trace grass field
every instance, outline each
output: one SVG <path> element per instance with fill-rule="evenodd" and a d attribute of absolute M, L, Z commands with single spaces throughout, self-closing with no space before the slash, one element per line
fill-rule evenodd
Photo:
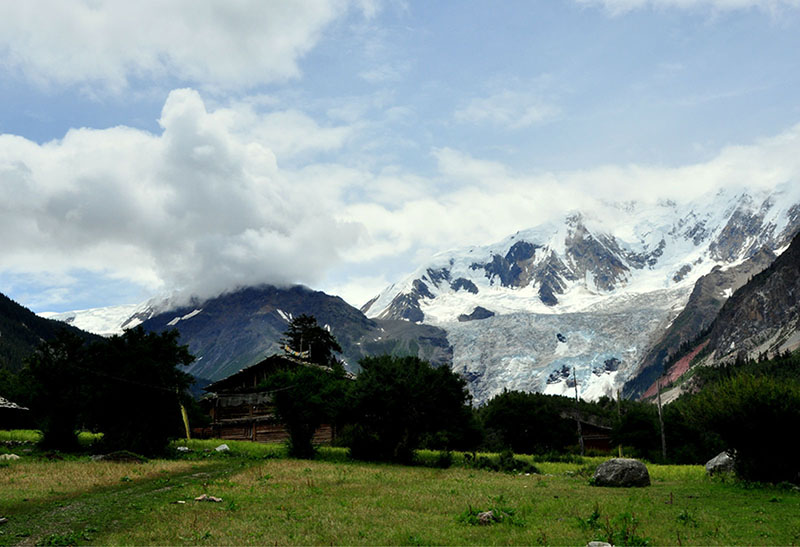
<path fill-rule="evenodd" d="M 326 448 L 315 461 L 288 460 L 282 446 L 227 442 L 232 450 L 224 455 L 213 450 L 221 441 L 192 441 L 192 452 L 171 460 L 152 460 L 143 464 L 92 462 L 88 456 L 54 461 L 35 454 L 0 466 L 0 515 L 10 520 L 0 527 L 0 545 L 135 544 L 206 545 L 257 544 L 301 545 L 472 544 L 583 545 L 593 539 L 613 539 L 616 544 L 687 545 L 800 545 L 800 494 L 790 488 L 768 487 L 707 479 L 701 466 L 648 466 L 654 485 L 636 490 L 590 487 L 590 469 L 602 459 L 588 459 L 581 463 L 536 462 L 542 475 L 515 475 L 464 468 L 459 454 L 449 470 L 349 462 L 343 449 Z M 476 513 L 490 510 L 503 519 L 488 525 L 477 525 Z M 219 497 L 221 503 L 193 501 L 202 494 Z"/>

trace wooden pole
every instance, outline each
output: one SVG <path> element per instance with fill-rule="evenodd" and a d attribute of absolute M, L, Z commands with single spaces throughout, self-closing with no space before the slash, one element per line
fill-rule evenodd
<path fill-rule="evenodd" d="M 617 401 L 618 419 L 621 424 L 621 391 L 619 388 L 617 391 Z M 623 451 L 621 442 L 618 446 L 618 457 L 623 459 Z"/>
<path fill-rule="evenodd" d="M 191 430 L 190 428 L 188 414 L 185 407 L 180 400 L 180 393 L 177 387 L 176 389 L 176 395 L 178 396 L 178 400 L 180 407 L 181 414 L 184 425 L 187 442 L 191 439 Z"/>
<path fill-rule="evenodd" d="M 585 455 L 585 447 L 584 440 L 582 434 L 582 427 L 580 419 L 579 400 L 578 390 L 577 385 L 577 379 L 574 366 L 573 369 L 573 374 L 575 394 L 576 415 L 577 429 L 579 439 L 580 453 L 581 457 Z"/>
<path fill-rule="evenodd" d="M 661 441 L 662 455 L 662 459 L 665 464 L 667 456 L 666 450 L 666 446 L 665 433 L 662 410 L 661 393 L 661 377 L 659 377 L 657 381 L 657 399 L 658 413 L 660 428 Z"/>

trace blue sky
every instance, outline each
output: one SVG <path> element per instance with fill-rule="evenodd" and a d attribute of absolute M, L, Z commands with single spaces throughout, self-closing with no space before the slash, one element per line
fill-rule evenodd
<path fill-rule="evenodd" d="M 136 302 L 174 290 L 206 296 L 249 283 L 300 283 L 341 295 L 356 306 L 412 269 L 433 252 L 492 241 L 605 199 L 689 199 L 722 185 L 767 186 L 798 179 L 800 145 L 800 0 L 577 0 L 428 2 L 319 0 L 283 2 L 49 2 L 43 0 L 0 4 L 0 291 L 36 311 L 58 311 Z"/>

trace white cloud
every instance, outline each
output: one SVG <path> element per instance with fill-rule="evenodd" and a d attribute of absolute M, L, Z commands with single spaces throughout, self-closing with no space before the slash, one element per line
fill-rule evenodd
<path fill-rule="evenodd" d="M 613 14 L 621 14 L 638 9 L 649 8 L 710 9 L 718 11 L 729 11 L 747 9 L 758 9 L 774 13 L 782 9 L 800 7 L 800 0 L 576 0 L 579 4 L 592 5 L 600 5 Z"/>
<path fill-rule="evenodd" d="M 454 116 L 457 121 L 472 123 L 486 123 L 514 129 L 520 129 L 551 120 L 559 114 L 559 108 L 545 101 L 534 92 L 507 90 L 503 90 L 485 97 L 473 98 L 463 107 L 455 111 Z"/>
<path fill-rule="evenodd" d="M 349 204 L 343 210 L 341 218 L 362 223 L 367 229 L 358 246 L 348 254 L 347 261 L 366 263 L 405 254 L 411 260 L 424 260 L 431 254 L 451 248 L 492 243 L 522 229 L 530 228 L 551 220 L 560 220 L 568 211 L 579 210 L 590 212 L 601 202 L 638 200 L 649 204 L 664 198 L 682 202 L 697 198 L 718 188 L 728 186 L 745 189 L 774 187 L 782 183 L 800 180 L 800 123 L 777 136 L 760 140 L 750 145 L 726 147 L 708 162 L 675 168 L 647 165 L 607 165 L 584 170 L 541 173 L 517 173 L 499 163 L 480 160 L 450 148 L 435 151 L 439 164 L 438 178 L 414 187 L 401 203 L 381 204 L 371 199 Z"/>
<path fill-rule="evenodd" d="M 4 239 L 0 270 L 23 272 L 67 272 L 85 270 L 138 283 L 153 290 L 186 289 L 205 296 L 238 285 L 258 283 L 314 283 L 359 236 L 359 226 L 334 220 L 332 210 L 311 187 L 300 180 L 290 180 L 278 167 L 274 153 L 236 124 L 229 108 L 210 113 L 196 90 L 174 90 L 166 101 L 159 121 L 164 131 L 159 135 L 124 127 L 101 130 L 87 129 L 71 130 L 63 139 L 40 145 L 16 136 L 0 134 L 0 226 Z M 284 129 L 291 134 L 294 118 L 290 116 Z M 262 124 L 275 123 L 275 118 L 265 115 Z"/>
<path fill-rule="evenodd" d="M 300 111 L 259 113 L 246 102 L 210 110 L 197 91 L 185 88 L 170 93 L 160 116 L 161 132 L 156 134 L 126 127 L 70 130 L 62 139 L 41 144 L 13 135 L 0 135 L 0 231 L 3 235 L 0 273 L 38 278 L 47 272 L 51 281 L 42 282 L 53 302 L 66 296 L 62 287 L 75 285 L 83 270 L 103 278 L 136 283 L 152 291 L 177 288 L 207 296 L 240 285 L 259 283 L 324 283 L 356 303 L 384 279 L 392 280 L 436 252 L 456 247 L 491 243 L 517 231 L 561 218 L 565 212 L 577 209 L 591 210 L 599 200 L 688 200 L 722 186 L 765 187 L 800 180 L 800 124 L 774 137 L 721 150 L 711 161 L 677 168 L 648 165 L 607 165 L 579 171 L 524 172 L 447 147 L 432 150 L 438 168 L 428 176 L 394 165 L 372 170 L 359 164 L 315 163 L 312 154 L 349 145 L 353 127 L 326 127 Z M 272 148 L 278 135 L 307 134 L 310 145 L 297 138 L 282 151 L 290 155 L 309 153 L 311 159 L 295 170 L 282 167 Z M 67 276 L 63 283 L 52 282 L 53 276 Z"/>
<path fill-rule="evenodd" d="M 298 0 L 289 2 L 253 0 L 233 2 L 216 2 L 139 0 L 131 2 L 108 0 L 69 2 L 45 0 L 0 3 L 0 67 L 20 71 L 25 77 L 42 84 L 98 84 L 112 91 L 124 90 L 132 78 L 171 77 L 184 81 L 225 89 L 254 86 L 258 84 L 284 80 L 299 76 L 298 60 L 318 42 L 325 27 L 348 11 L 350 3 L 346 0 Z M 376 10 L 370 2 L 362 2 L 359 6 L 368 17 Z"/>

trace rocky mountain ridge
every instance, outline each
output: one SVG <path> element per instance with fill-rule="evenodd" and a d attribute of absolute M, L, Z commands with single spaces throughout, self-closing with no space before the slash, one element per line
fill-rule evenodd
<path fill-rule="evenodd" d="M 340 298 L 301 286 L 283 287 L 264 285 L 244 288 L 215 297 L 155 314 L 140 324 L 147 330 L 158 332 L 176 328 L 180 333 L 180 343 L 187 344 L 196 361 L 187 369 L 191 374 L 211 380 L 217 380 L 257 362 L 270 354 L 282 351 L 280 341 L 292 318 L 302 314 L 312 315 L 334 335 L 343 349 L 342 357 L 348 370 L 357 371 L 359 359 L 363 356 L 386 353 L 418 356 L 437 364 L 451 363 L 452 349 L 444 332 L 436 327 L 400 321 L 370 319 Z"/>

